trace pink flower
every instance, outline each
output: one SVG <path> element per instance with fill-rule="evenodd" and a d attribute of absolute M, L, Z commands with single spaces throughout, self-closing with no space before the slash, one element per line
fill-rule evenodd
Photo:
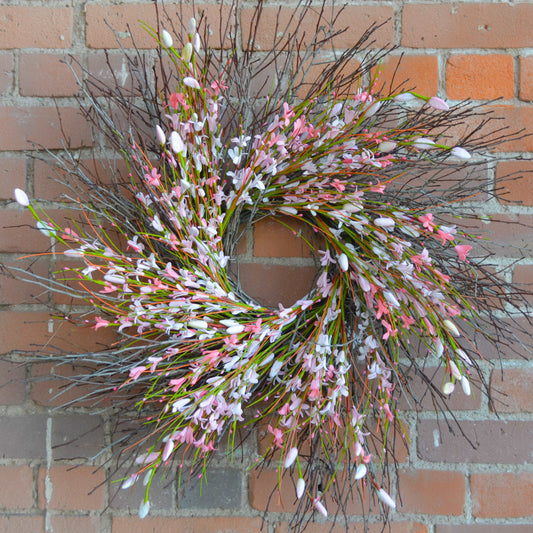
<path fill-rule="evenodd" d="M 94 319 L 96 320 L 96 323 L 93 327 L 93 329 L 97 330 L 102 327 L 105 327 L 109 325 L 109 321 L 106 320 L 101 318 L 101 317 L 98 316 Z"/>
<path fill-rule="evenodd" d="M 424 229 L 425 227 L 428 231 L 432 232 L 435 227 L 435 225 L 433 222 L 433 214 L 431 213 L 427 213 L 427 214 L 420 216 L 419 217 L 419 221 L 422 222 Z"/>
<path fill-rule="evenodd" d="M 129 373 L 130 379 L 131 377 L 134 381 L 138 379 L 141 374 L 146 370 L 146 366 L 140 366 L 130 369 Z"/>
<path fill-rule="evenodd" d="M 472 249 L 472 246 L 466 245 L 457 245 L 454 247 L 458 255 L 460 261 L 465 261 L 468 254 Z"/>

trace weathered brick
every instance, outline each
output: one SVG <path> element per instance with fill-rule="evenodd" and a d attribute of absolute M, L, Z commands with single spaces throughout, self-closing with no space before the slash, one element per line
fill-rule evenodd
<path fill-rule="evenodd" d="M 350 523 L 336 526 L 331 529 L 330 524 L 318 523 L 310 523 L 306 525 L 305 533 L 324 533 L 326 528 L 329 533 L 383 533 L 383 524 L 379 523 Z M 396 522 L 388 522 L 385 530 L 390 533 L 427 533 L 428 530 L 426 525 L 420 523 L 408 521 L 400 521 Z M 275 528 L 275 533 L 291 533 L 290 524 L 286 522 L 282 522 Z"/>
<path fill-rule="evenodd" d="M 514 74 L 513 57 L 508 54 L 470 55 L 461 55 L 457 54 L 449 58 L 446 65 L 446 88 L 447 96 L 452 99 L 477 99 L 512 98 L 514 94 Z"/>
<path fill-rule="evenodd" d="M 80 109 L 69 107 L 62 107 L 58 110 L 54 107 L 28 107 L 20 105 L 12 107 L 6 106 L 0 107 L 0 145 L 5 150 L 26 150 L 32 148 L 33 144 L 45 146 L 50 149 L 60 149 L 64 141 L 73 148 L 92 145 L 92 137 L 90 129 L 87 123 L 81 115 Z M 62 129 L 68 138 L 64 140 Z"/>
<path fill-rule="evenodd" d="M 520 59 L 520 76 L 519 99 L 526 101 L 533 101 L 533 54 L 528 56 L 522 57 Z"/>
<path fill-rule="evenodd" d="M 34 515 L 35 516 L 13 515 L 2 514 L 0 517 L 0 530 L 4 533 L 43 533 L 45 530 L 45 520 L 44 516 Z"/>
<path fill-rule="evenodd" d="M 99 533 L 104 530 L 101 526 L 101 520 L 99 516 L 71 516 L 51 515 L 49 518 L 51 529 L 49 529 L 55 533 Z"/>
<path fill-rule="evenodd" d="M 505 524 L 484 523 L 482 524 L 459 524 L 455 525 L 447 524 L 439 524 L 435 526 L 435 533 L 530 533 L 532 528 L 533 524 L 511 524 L 513 525 Z"/>
<path fill-rule="evenodd" d="M 16 405 L 24 402 L 26 394 L 26 386 L 25 381 L 26 371 L 24 363 L 10 361 L 5 359 L 0 361 L 0 405 Z"/>
<path fill-rule="evenodd" d="M 175 533 L 178 519 L 180 531 L 184 533 L 244 533 L 259 532 L 261 529 L 262 518 L 236 517 L 229 516 L 211 517 L 181 517 L 177 519 L 173 517 L 148 517 L 141 521 L 137 517 L 115 516 L 113 520 L 112 533 L 131 533 L 133 530 L 136 533 Z"/>
<path fill-rule="evenodd" d="M 44 415 L 9 416 L 4 415 L 0 417 L 2 431 L 0 433 L 0 457 L 5 458 L 20 458 L 29 459 L 46 457 L 46 419 Z"/>
<path fill-rule="evenodd" d="M 217 469 L 219 468 L 210 468 L 202 478 L 203 482 L 197 479 L 192 480 L 186 483 L 182 483 L 179 491 L 178 502 L 179 507 L 185 509 L 214 509 L 212 508 L 239 510 L 242 505 L 242 495 L 243 475 L 241 471 L 233 468 Z"/>
<path fill-rule="evenodd" d="M 418 423 L 418 443 L 417 447 L 419 455 L 423 460 L 434 462 L 508 464 L 519 464 L 529 461 L 531 457 L 531 444 L 533 440 L 533 422 L 527 421 L 507 421 L 495 420 L 473 421 L 460 421 L 461 429 L 476 448 L 472 447 L 466 440 L 456 426 L 451 422 L 454 435 L 449 431 L 445 423 L 432 420 L 424 420 Z"/>
<path fill-rule="evenodd" d="M 26 53 L 20 55 L 19 64 L 19 81 L 20 93 L 24 96 L 70 96 L 79 93 L 79 86 L 71 69 L 65 61 L 71 61 L 60 54 Z M 72 67 L 78 76 L 81 77 L 81 69 L 76 63 L 72 62 Z"/>
<path fill-rule="evenodd" d="M 523 295 L 523 305 L 529 304 L 529 305 L 533 304 L 533 265 L 516 265 L 513 270 L 512 281 L 518 291 L 526 291 Z"/>
<path fill-rule="evenodd" d="M 6 53 L 4 54 L 0 54 L 0 95 L 10 92 L 13 86 L 14 76 L 14 66 L 13 55 L 10 53 Z"/>
<path fill-rule="evenodd" d="M 126 48 L 132 48 L 132 35 L 138 48 L 153 48 L 156 44 L 154 40 L 139 24 L 139 20 L 155 28 L 157 24 L 155 10 L 153 4 L 145 3 L 139 3 L 132 10 L 129 4 L 106 6 L 91 4 L 86 6 L 86 43 L 89 48 L 118 48 L 122 46 Z M 204 13 L 212 33 L 210 37 L 210 45 L 215 48 L 220 48 L 220 25 L 224 25 L 228 21 L 230 14 L 230 5 L 221 6 L 196 4 L 194 12 L 192 6 L 184 4 L 179 6 L 165 5 L 165 10 L 179 32 L 180 27 L 179 22 L 182 16 L 184 26 L 194 13 L 198 21 Z M 111 28 L 116 32 L 120 40 L 119 44 Z M 163 16 L 162 25 L 169 26 L 166 20 Z M 225 42 L 225 47 L 229 46 L 229 42 Z"/>
<path fill-rule="evenodd" d="M 531 393 L 531 383 L 533 383 L 533 368 L 506 368 L 503 372 L 503 380 L 501 370 L 497 369 L 492 371 L 490 385 L 495 404 L 496 412 L 514 412 L 516 413 L 533 412 L 533 396 Z"/>
<path fill-rule="evenodd" d="M 243 290 L 263 305 L 275 307 L 280 303 L 285 306 L 291 305 L 308 294 L 312 287 L 317 271 L 313 266 L 299 266 L 253 263 L 241 262 L 238 266 L 238 276 Z"/>
<path fill-rule="evenodd" d="M 515 474 L 511 473 L 488 473 L 472 474 L 470 482 L 472 498 L 472 512 L 475 517 L 488 518 L 494 518 L 529 517 L 533 516 L 533 508 L 531 504 L 533 500 L 533 473 L 529 472 Z"/>
<path fill-rule="evenodd" d="M 533 5 L 527 3 L 507 4 L 481 3 L 449 4 L 431 3 L 432 4 L 414 3 L 404 5 L 402 11 L 402 46 L 420 48 L 465 48 L 469 47 L 488 48 L 509 48 L 530 46 L 529 22 L 533 16 Z"/>
<path fill-rule="evenodd" d="M 0 49 L 31 48 L 67 48 L 71 46 L 72 40 L 73 12 L 72 8 L 27 6 L 0 6 Z"/>
<path fill-rule="evenodd" d="M 50 247 L 50 238 L 45 236 L 37 229 L 35 220 L 29 210 L 24 210 L 17 208 L 11 209 L 2 209 L 0 212 L 0 251 L 7 252 L 44 252 Z M 49 213 L 53 216 L 53 212 Z"/>
<path fill-rule="evenodd" d="M 85 350 L 92 351 L 106 349 L 116 338 L 116 333 L 109 329 L 100 329 L 97 336 L 92 328 L 83 326 L 77 326 L 61 319 L 51 317 L 48 313 L 37 312 L 0 311 L 0 337 L 3 341 L 0 350 L 3 354 L 13 351 L 33 351 L 46 345 L 50 351 L 59 350 L 65 350 L 74 353 L 84 353 Z"/>
<path fill-rule="evenodd" d="M 499 202 L 506 204 L 510 203 L 527 206 L 533 206 L 533 161 L 504 161 L 498 162 L 496 169 L 496 190 Z"/>
<path fill-rule="evenodd" d="M 318 256 L 317 248 L 320 248 L 319 240 L 315 235 L 311 227 L 304 222 L 300 221 L 288 216 L 281 216 L 277 217 L 268 217 L 259 221 L 253 225 L 254 237 L 254 257 L 312 257 L 314 248 L 314 255 Z"/>
<path fill-rule="evenodd" d="M 90 466 L 68 466 L 52 466 L 48 469 L 44 467 L 40 468 L 38 478 L 38 503 L 40 508 L 70 510 L 98 510 L 103 508 L 105 490 L 102 484 L 104 480 L 104 473 L 102 469 L 97 470 Z M 45 485 L 51 486 L 51 495 L 47 495 Z"/>
<path fill-rule="evenodd" d="M 48 301 L 48 288 L 32 283 L 31 281 L 38 281 L 32 275 L 47 279 L 49 266 L 48 261 L 49 257 L 44 256 L 15 260 L 6 261 L 2 264 L 9 269 L 14 268 L 23 270 L 9 270 L 0 276 L 0 304 L 45 303 Z"/>
<path fill-rule="evenodd" d="M 51 439 L 53 459 L 55 460 L 85 458 L 90 459 L 100 452 L 104 446 L 103 423 L 101 418 L 95 415 L 78 414 L 72 415 L 55 416 L 52 420 L 52 439 Z"/>
<path fill-rule="evenodd" d="M 346 49 L 351 47 L 373 23 L 382 24 L 372 36 L 372 47 L 389 46 L 393 40 L 393 9 L 389 6 L 366 5 L 362 6 L 347 6 L 343 8 L 339 17 L 339 8 L 328 9 L 320 21 L 318 15 L 318 10 L 310 10 L 304 19 L 300 21 L 298 16 L 291 18 L 292 8 L 288 7 L 268 6 L 264 7 L 258 25 L 255 44 L 257 50 L 270 50 L 276 44 L 281 49 L 287 38 L 279 39 L 279 34 L 287 30 L 286 35 L 294 34 L 297 29 L 301 38 L 305 34 L 304 43 L 316 34 L 317 27 L 328 28 L 331 17 L 337 17 L 333 26 L 333 31 L 348 30 L 333 38 L 333 46 L 338 49 Z M 241 13 L 240 24 L 242 32 L 243 46 L 247 46 L 250 38 L 250 32 L 254 8 L 242 8 Z M 276 43 L 274 41 L 274 37 L 278 38 Z"/>
<path fill-rule="evenodd" d="M 387 94 L 392 91 L 397 92 L 401 90 L 414 90 L 418 93 L 423 95 L 432 96 L 437 94 L 439 84 L 438 57 L 434 55 L 407 54 L 402 56 L 390 55 L 385 58 L 379 69 L 373 69 L 374 74 L 377 70 L 379 73 L 376 79 L 376 87 L 379 93 Z"/>
<path fill-rule="evenodd" d="M 15 188 L 20 188 L 24 190 L 26 187 L 26 160 L 22 157 L 0 157 L 0 199 L 14 200 L 14 196 L 13 192 Z"/>
<path fill-rule="evenodd" d="M 465 475 L 459 472 L 436 470 L 419 470 L 412 469 L 399 471 L 399 482 L 401 502 L 398 506 L 398 511 L 405 513 L 415 513 L 437 515 L 448 515 L 457 516 L 463 513 L 465 497 Z"/>
<path fill-rule="evenodd" d="M 0 477 L 3 481 L 0 485 L 0 508 L 9 509 L 16 509 L 31 508 L 33 505 L 33 471 L 31 467 L 27 466 L 0 466 Z"/>

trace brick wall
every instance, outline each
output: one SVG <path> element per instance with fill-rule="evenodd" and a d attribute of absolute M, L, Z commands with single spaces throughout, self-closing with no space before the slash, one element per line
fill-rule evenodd
<path fill-rule="evenodd" d="M 32 381 L 28 378 L 46 375 L 52 368 L 23 366 L 24 357 L 19 352 L 47 343 L 51 346 L 86 349 L 106 339 L 49 317 L 46 305 L 54 297 L 38 286 L 3 277 L 0 281 L 0 498 L 0 531 L 5 533 L 76 532 L 85 533 L 254 532 L 263 524 L 267 533 L 287 532 L 293 495 L 271 498 L 271 513 L 261 522 L 275 475 L 249 473 L 250 458 L 261 443 L 261 434 L 245 441 L 243 460 L 226 461 L 222 454 L 214 460 L 207 484 L 177 487 L 171 476 L 153 486 L 151 516 L 141 522 L 137 517 L 141 488 L 114 497 L 116 486 L 105 482 L 105 454 L 90 463 L 85 462 L 109 443 L 110 419 L 84 406 L 53 409 L 71 397 L 54 398 L 59 381 Z M 16 260 L 23 254 L 46 250 L 51 242 L 31 229 L 32 219 L 11 200 L 14 187 L 24 188 L 32 197 L 44 199 L 50 210 L 61 208 L 53 202 L 59 190 L 46 167 L 32 159 L 30 140 L 58 150 L 62 140 L 56 105 L 73 147 L 83 146 L 91 137 L 77 111 L 74 98 L 78 89 L 68 68 L 59 60 L 72 53 L 94 72 L 103 67 L 103 47 L 117 48 L 104 19 L 124 36 L 127 22 L 135 29 L 138 18 L 153 22 L 152 5 L 134 0 L 0 0 L 0 263 L 15 263 L 46 277 L 55 258 Z M 401 503 L 391 516 L 394 533 L 525 533 L 533 530 L 533 438 L 532 363 L 503 346 L 503 363 L 496 362 L 496 354 L 484 350 L 486 377 L 497 392 L 499 415 L 490 410 L 485 397 L 458 397 L 455 407 L 463 429 L 478 449 L 471 448 L 458 433 L 452 434 L 427 404 L 419 415 L 405 410 L 405 420 L 412 440 L 400 467 Z M 349 0 L 344 21 L 352 26 L 347 43 L 373 20 L 385 22 L 377 36 L 377 46 L 391 42 L 399 46 L 386 63 L 382 81 L 393 73 L 400 53 L 405 54 L 398 73 L 425 94 L 437 94 L 452 101 L 469 98 L 481 102 L 501 96 L 502 100 L 489 104 L 508 126 L 533 129 L 533 2 L 474 1 L 470 2 Z M 315 267 L 295 227 L 294 232 L 273 221 L 258 224 L 242 245 L 241 276 L 247 290 L 267 303 L 290 303 L 306 292 Z M 476 207 L 485 214 L 519 223 L 533 218 L 533 189 L 531 173 L 518 180 L 508 180 L 495 198 Z M 480 188 L 490 188 L 494 177 L 533 170 L 533 136 L 498 148 L 480 181 Z M 503 248 L 498 259 L 508 278 L 518 283 L 532 283 L 533 257 L 517 261 Z M 533 237 L 530 229 L 493 222 L 494 240 L 514 240 L 530 250 Z M 360 531 L 361 509 L 353 505 L 350 531 Z M 320 523 L 309 526 L 310 533 L 329 530 Z M 120 56 L 110 52 L 118 72 L 122 72 Z M 243 3 L 242 16 L 246 17 L 252 3 Z M 382 531 L 377 523 L 369 531 Z M 213 4 L 206 9 L 218 14 Z"/>

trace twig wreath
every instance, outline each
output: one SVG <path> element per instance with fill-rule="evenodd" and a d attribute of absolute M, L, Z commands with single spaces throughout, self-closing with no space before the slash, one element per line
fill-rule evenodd
<path fill-rule="evenodd" d="M 473 247 L 482 251 L 483 241 L 464 232 L 463 222 L 472 215 L 462 205 L 479 190 L 467 172 L 487 149 L 510 137 L 505 131 L 481 132 L 489 118 L 484 110 L 464 102 L 451 108 L 440 97 L 424 97 L 410 90 L 379 87 L 379 65 L 389 51 L 370 47 L 374 26 L 351 48 L 338 53 L 332 47 L 341 10 L 301 2 L 285 23 L 278 14 L 271 50 L 258 54 L 256 44 L 264 8 L 260 1 L 248 28 L 240 27 L 235 4 L 228 19 L 221 14 L 218 49 L 210 46 L 210 21 L 173 15 L 155 29 L 144 26 L 158 44 L 158 61 L 152 71 L 143 52 L 125 53 L 135 83 L 130 92 L 115 81 L 108 86 L 85 71 L 80 106 L 102 141 L 99 155 L 121 156 L 128 168 L 126 179 L 113 169 L 105 177 L 83 165 L 74 150 L 43 154 L 69 175 L 71 223 L 65 226 L 50 219 L 22 190 L 15 190 L 16 200 L 34 214 L 38 229 L 56 240 L 64 256 L 79 262 L 60 270 L 47 287 L 83 299 L 95 314 L 68 314 L 67 320 L 117 331 L 118 341 L 99 353 L 42 353 L 43 360 L 88 365 L 90 370 L 75 377 L 73 386 L 92 385 L 89 398 L 114 405 L 117 417 L 134 425 L 130 441 L 118 442 L 122 451 L 133 451 L 134 470 L 121 482 L 124 489 L 144 480 L 147 489 L 138 514 L 143 518 L 150 511 L 149 489 L 154 477 L 176 460 L 181 477 L 198 473 L 226 437 L 233 451 L 240 428 L 261 424 L 268 428 L 272 443 L 263 460 L 277 465 L 280 485 L 291 472 L 298 508 L 290 527 L 299 532 L 313 512 L 339 514 L 351 498 L 378 498 L 384 509 L 396 507 L 390 480 L 395 438 L 405 438 L 396 402 L 402 394 L 417 402 L 410 388 L 414 375 L 423 378 L 438 410 L 447 411 L 446 401 L 458 386 L 469 396 L 475 387 L 488 394 L 473 333 L 496 346 L 509 343 L 515 333 L 501 317 L 513 318 L 522 306 L 522 295 L 495 275 L 482 259 L 471 259 Z M 313 250 L 322 265 L 312 291 L 289 307 L 267 308 L 243 293 L 233 269 L 236 245 L 246 228 L 263 217 L 281 217 L 307 225 L 317 237 Z M 435 384 L 424 363 L 433 357 L 445 368 L 445 381 Z M 316 35 L 307 37 L 294 30 L 306 16 L 316 21 Z M 461 136 L 454 132 L 474 119 L 480 124 Z"/>

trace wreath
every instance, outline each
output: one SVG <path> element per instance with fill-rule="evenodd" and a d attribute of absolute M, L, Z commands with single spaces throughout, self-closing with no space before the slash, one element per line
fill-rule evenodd
<path fill-rule="evenodd" d="M 64 245 L 64 255 L 80 263 L 58 272 L 52 287 L 84 299 L 96 314 L 77 318 L 95 329 L 114 328 L 120 339 L 106 350 L 84 354 L 46 354 L 45 360 L 89 362 L 92 371 L 76 377 L 76 382 L 97 384 L 94 397 L 137 410 L 133 449 L 133 471 L 121 483 L 126 489 L 143 477 L 147 490 L 138 513 L 143 518 L 149 511 L 149 489 L 156 472 L 164 472 L 172 461 L 190 467 L 187 476 L 206 468 L 209 457 L 227 437 L 232 451 L 243 426 L 263 424 L 271 443 L 262 459 L 277 464 L 280 485 L 290 471 L 299 508 L 292 525 L 300 527 L 310 509 L 327 516 L 328 498 L 343 507 L 357 489 L 375 495 L 387 507 L 396 507 L 389 484 L 389 461 L 394 459 L 394 438 L 406 439 L 396 402 L 403 393 L 409 395 L 413 371 L 422 376 L 440 409 L 458 385 L 469 396 L 474 386 L 485 389 L 479 355 L 467 332 L 487 333 L 489 325 L 505 338 L 510 334 L 499 326 L 500 305 L 494 302 L 494 276 L 481 260 L 468 256 L 480 240 L 463 231 L 456 200 L 476 192 L 458 170 L 473 164 L 472 154 L 502 140 L 483 136 L 475 129 L 452 144 L 445 142 L 449 130 L 485 112 L 465 103 L 451 108 L 441 99 L 402 89 L 381 92 L 375 70 L 387 51 L 364 48 L 372 30 L 338 59 L 328 60 L 317 81 L 305 82 L 309 63 L 322 64 L 322 49 L 335 35 L 332 24 L 323 27 L 303 54 L 299 37 L 284 32 L 284 53 L 299 60 L 279 66 L 279 52 L 253 62 L 253 32 L 243 52 L 235 45 L 231 54 L 209 47 L 207 24 L 202 20 L 203 38 L 194 18 L 174 32 L 146 27 L 159 45 L 160 80 L 151 80 L 141 55 L 128 61 L 140 87 L 131 93 L 113 86 L 106 94 L 98 79 L 82 83 L 86 116 L 128 165 L 127 180 L 104 183 L 79 162 L 72 150 L 52 155 L 58 168 L 68 171 L 88 193 L 84 196 L 72 184 L 71 224 L 55 223 L 17 188 L 15 198 L 35 215 L 38 229 Z M 307 242 L 321 266 L 311 292 L 288 307 L 271 308 L 261 305 L 243 291 L 235 274 L 236 245 L 246 229 L 266 216 L 308 227 L 315 238 Z M 265 98 L 263 87 L 250 99 L 255 74 L 274 64 L 282 73 L 292 64 L 288 85 L 275 80 Z M 433 356 L 445 369 L 445 382 L 434 385 L 423 364 Z M 355 73 L 341 74 L 351 59 L 366 55 Z M 509 316 L 522 304 L 517 298 L 508 302 Z M 444 173 L 453 185 L 444 190 L 438 181 Z"/>

